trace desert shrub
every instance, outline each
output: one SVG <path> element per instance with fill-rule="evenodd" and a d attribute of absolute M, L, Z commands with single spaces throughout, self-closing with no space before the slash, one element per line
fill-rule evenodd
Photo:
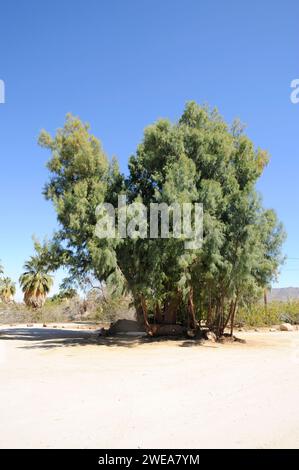
<path fill-rule="evenodd" d="M 24 323 L 32 322 L 34 317 L 34 313 L 29 309 L 25 305 L 13 302 L 9 304 L 0 303 L 0 324 Z"/>
<path fill-rule="evenodd" d="M 86 300 L 86 311 L 85 316 L 87 319 L 105 323 L 115 322 L 119 319 L 135 319 L 135 309 L 133 309 L 131 305 L 131 301 L 130 297 L 119 295 L 111 295 L 106 293 L 99 290 L 93 289 L 88 293 Z"/>
<path fill-rule="evenodd" d="M 258 303 L 240 308 L 237 314 L 236 322 L 243 325 L 254 326 L 268 326 L 281 323 L 286 321 L 295 324 L 299 323 L 299 300 L 290 300 L 287 302 L 283 302 L 277 301 L 268 303 L 267 308 L 261 303 Z"/>
<path fill-rule="evenodd" d="M 47 299 L 43 307 L 38 309 L 32 309 L 21 303 L 14 303 L 8 304 L 0 303 L 0 324 L 23 323 L 49 323 L 56 322 L 65 323 L 75 321 L 89 321 L 105 323 L 115 322 L 119 319 L 135 319 L 135 310 L 131 305 L 131 300 L 129 297 L 108 295 L 97 289 L 93 289 L 87 295 L 85 299 L 75 296 L 71 298 L 63 298 L 58 295 L 51 298 Z"/>

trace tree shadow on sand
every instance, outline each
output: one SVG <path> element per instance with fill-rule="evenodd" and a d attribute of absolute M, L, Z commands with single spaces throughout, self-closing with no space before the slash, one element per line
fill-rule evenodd
<path fill-rule="evenodd" d="M 8 328 L 0 330 L 0 341 L 17 340 L 30 343 L 19 347 L 25 349 L 52 349 L 62 347 L 85 346 L 95 345 L 97 346 L 133 348 L 143 344 L 174 343 L 181 347 L 192 347 L 196 346 L 215 347 L 205 341 L 199 340 L 182 339 L 182 337 L 163 337 L 153 338 L 142 336 L 133 336 L 126 334 L 111 336 L 99 336 L 97 331 L 75 330 L 70 329 L 29 327 L 25 328 L 15 327 L 17 328 Z"/>

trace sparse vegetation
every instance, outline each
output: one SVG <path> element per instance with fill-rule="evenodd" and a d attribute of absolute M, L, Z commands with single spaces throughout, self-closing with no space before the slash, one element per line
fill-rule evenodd
<path fill-rule="evenodd" d="M 91 290 L 83 300 L 77 295 L 70 298 L 61 298 L 59 294 L 47 299 L 42 307 L 36 308 L 19 303 L 0 303 L 0 323 L 4 324 L 17 323 L 34 323 L 38 322 L 47 323 L 58 322 L 62 323 L 86 321 L 103 324 L 114 322 L 119 319 L 135 319 L 135 311 L 132 307 L 131 298 L 120 296 L 108 296 L 104 298 L 97 291 Z"/>
<path fill-rule="evenodd" d="M 236 323 L 242 325 L 255 327 L 276 325 L 282 322 L 286 322 L 294 324 L 299 324 L 299 300 L 290 300 L 287 302 L 281 302 L 277 301 L 269 303 L 266 308 L 261 302 L 246 306 L 243 306 L 238 312 L 236 318 Z"/>

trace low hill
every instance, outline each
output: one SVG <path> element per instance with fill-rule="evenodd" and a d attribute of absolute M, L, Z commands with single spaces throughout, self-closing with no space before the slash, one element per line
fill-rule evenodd
<path fill-rule="evenodd" d="M 268 301 L 287 301 L 293 299 L 299 299 L 299 287 L 288 287 L 286 288 L 274 288 L 269 292 L 268 297 Z"/>

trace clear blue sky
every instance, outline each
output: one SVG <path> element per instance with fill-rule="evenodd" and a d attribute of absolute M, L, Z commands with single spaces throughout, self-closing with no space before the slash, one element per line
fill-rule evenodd
<path fill-rule="evenodd" d="M 22 270 L 23 261 L 32 253 L 32 234 L 43 237 L 52 233 L 56 225 L 55 214 L 50 204 L 43 199 L 41 192 L 48 175 L 44 165 L 48 155 L 36 144 L 39 131 L 44 128 L 52 132 L 63 124 L 65 113 L 72 112 L 91 124 L 92 130 L 102 141 L 108 155 L 117 155 L 125 172 L 128 158 L 140 140 L 145 126 L 160 117 L 178 118 L 186 101 L 191 99 L 216 105 L 228 121 L 238 117 L 247 124 L 247 132 L 257 145 L 270 151 L 272 160 L 258 186 L 263 195 L 265 205 L 276 209 L 288 232 L 284 250 L 290 258 L 299 258 L 299 106 L 290 102 L 290 82 L 299 76 L 299 4 L 297 0 L 274 1 L 126 0 L 59 0 L 29 1 L 2 0 L 0 10 L 0 78 L 6 83 L 6 103 L 0 106 L 0 212 L 1 216 L 0 255 L 8 275 L 16 280 Z M 290 259 L 282 270 L 279 286 L 299 286 L 299 260 Z"/>

